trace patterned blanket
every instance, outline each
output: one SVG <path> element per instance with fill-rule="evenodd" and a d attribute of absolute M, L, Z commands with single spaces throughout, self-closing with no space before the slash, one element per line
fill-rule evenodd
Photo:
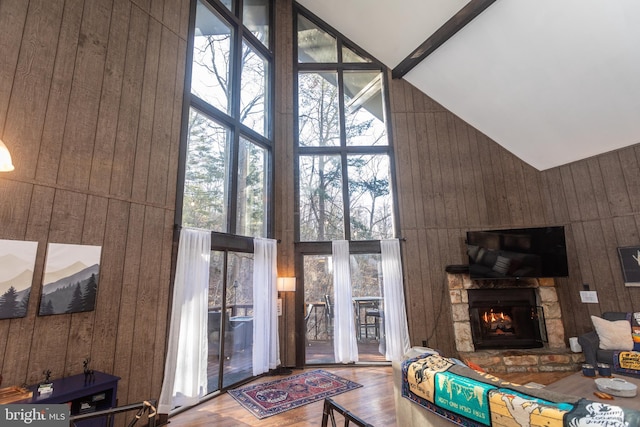
<path fill-rule="evenodd" d="M 536 389 L 507 382 L 489 374 L 477 372 L 450 359 L 434 354 L 426 354 L 405 361 L 402 366 L 402 395 L 417 404 L 457 425 L 467 427 L 583 427 L 625 427 L 640 426 L 640 412 L 547 391 L 543 389 Z"/>

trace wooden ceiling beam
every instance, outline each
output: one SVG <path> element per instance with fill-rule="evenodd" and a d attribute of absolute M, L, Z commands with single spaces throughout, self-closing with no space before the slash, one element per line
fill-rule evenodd
<path fill-rule="evenodd" d="M 392 78 L 397 79 L 401 78 L 425 58 L 433 52 L 466 25 L 497 0 L 471 0 L 466 5 L 446 22 L 437 30 L 424 42 L 402 61 L 392 70 Z"/>

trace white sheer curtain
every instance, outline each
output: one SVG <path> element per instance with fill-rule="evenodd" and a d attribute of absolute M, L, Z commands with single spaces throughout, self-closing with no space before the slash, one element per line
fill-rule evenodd
<path fill-rule="evenodd" d="M 182 228 L 180 236 L 174 288 L 170 328 L 164 378 L 158 408 L 160 413 L 168 413 L 177 406 L 190 406 L 196 404 L 207 391 L 207 313 L 209 278 L 209 265 L 211 245 L 211 231 Z"/>
<path fill-rule="evenodd" d="M 347 240 L 332 241 L 332 253 L 334 296 L 334 350 L 335 362 L 340 363 L 349 363 L 358 361 L 358 352 L 354 316 L 350 270 L 350 263 L 349 244 Z"/>
<path fill-rule="evenodd" d="M 397 239 L 381 241 L 381 254 L 383 281 L 384 313 L 384 319 L 386 346 L 385 358 L 390 361 L 395 361 L 402 360 L 403 355 L 410 349 L 410 342 L 408 330 L 403 284 L 403 277 L 401 265 L 400 245 Z"/>
<path fill-rule="evenodd" d="M 277 243 L 274 239 L 254 238 L 253 292 L 254 315 L 253 324 L 253 375 L 259 375 L 271 369 L 275 369 L 280 363 L 277 308 L 277 290 L 276 286 L 277 266 Z"/>

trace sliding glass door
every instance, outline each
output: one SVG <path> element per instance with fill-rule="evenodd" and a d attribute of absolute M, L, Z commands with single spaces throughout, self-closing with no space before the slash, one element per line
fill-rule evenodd
<path fill-rule="evenodd" d="M 332 260 L 331 255 L 303 255 L 303 272 L 305 304 L 305 364 L 314 364 L 335 363 L 333 345 L 334 319 L 333 312 L 334 302 Z M 382 298 L 380 258 L 380 254 L 352 254 L 350 258 L 353 312 L 355 328 L 352 332 L 356 336 L 358 347 L 359 362 L 375 362 L 384 361 L 384 310 Z"/>
<path fill-rule="evenodd" d="M 210 280 L 208 310 L 208 393 L 227 387 L 252 376 L 253 308 L 253 253 L 224 251 L 211 251 Z"/>

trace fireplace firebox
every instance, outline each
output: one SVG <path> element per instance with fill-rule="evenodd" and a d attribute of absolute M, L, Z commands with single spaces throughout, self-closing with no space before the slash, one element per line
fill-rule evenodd
<path fill-rule="evenodd" d="M 475 349 L 534 348 L 543 347 L 546 340 L 546 332 L 542 307 L 537 306 L 535 289 L 527 288 L 502 288 L 498 289 L 468 289 L 469 311 L 472 337 Z"/>

